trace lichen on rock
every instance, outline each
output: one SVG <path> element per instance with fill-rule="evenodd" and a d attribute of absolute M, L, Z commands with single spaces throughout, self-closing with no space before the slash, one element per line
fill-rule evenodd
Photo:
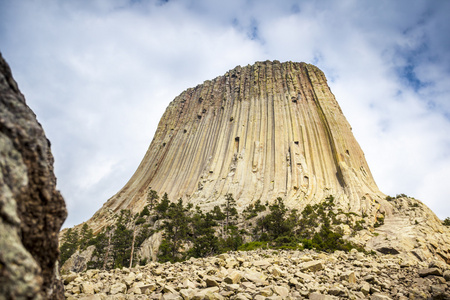
<path fill-rule="evenodd" d="M 56 189 L 56 180 L 53 170 L 53 157 L 50 150 L 50 145 L 41 126 L 36 119 L 35 115 L 27 105 L 24 98 L 12 76 L 10 69 L 0 53 L 0 214 L 0 299 L 60 299 L 64 297 L 62 284 L 58 277 L 57 263 L 59 254 L 58 247 L 58 233 L 67 214 L 63 198 Z"/>

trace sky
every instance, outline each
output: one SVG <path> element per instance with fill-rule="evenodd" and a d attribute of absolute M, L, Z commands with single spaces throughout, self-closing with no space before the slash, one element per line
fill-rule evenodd
<path fill-rule="evenodd" d="M 431 1 L 364 1 L 226 0 L 80 0 L 76 1 L 56 0 L 0 0 L 0 51 L 12 69 L 13 75 L 51 142 L 58 188 L 66 200 L 69 214 L 64 227 L 73 226 L 89 219 L 107 200 L 122 188 L 135 171 L 149 146 L 160 118 L 168 104 L 184 90 L 221 75 L 238 65 L 244 66 L 258 61 L 271 60 L 305 62 L 318 66 L 327 76 L 328 82 L 366 156 L 373 175 L 381 191 L 392 196 L 403 193 L 423 201 L 442 219 L 450 216 L 450 17 L 450 1 L 439 0 Z"/>

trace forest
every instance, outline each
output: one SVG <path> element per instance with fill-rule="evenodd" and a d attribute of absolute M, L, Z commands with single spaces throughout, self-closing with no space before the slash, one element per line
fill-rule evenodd
<path fill-rule="evenodd" d="M 185 205 L 180 198 L 176 203 L 169 200 L 166 193 L 160 198 L 156 191 L 149 189 L 147 195 L 147 204 L 140 213 L 133 214 L 128 210 L 122 210 L 115 217 L 115 225 L 107 227 L 96 236 L 85 222 L 79 231 L 70 227 L 64 234 L 60 248 L 61 254 L 61 266 L 77 250 L 82 251 L 91 246 L 95 247 L 91 260 L 88 264 L 88 268 L 97 269 L 111 269 L 146 264 L 148 259 L 137 256 L 138 250 L 146 239 L 158 232 L 162 232 L 162 240 L 157 257 L 159 262 L 174 262 L 181 261 L 194 257 L 206 257 L 229 251 L 245 251 L 259 248 L 286 249 L 315 249 L 319 251 L 332 252 L 336 250 L 348 251 L 354 248 L 360 251 L 365 251 L 362 247 L 354 244 L 345 239 L 341 224 L 350 226 L 352 234 L 366 227 L 365 220 L 367 216 L 336 209 L 333 196 L 329 196 L 318 204 L 306 206 L 302 212 L 287 209 L 282 198 L 278 198 L 271 204 L 258 201 L 248 206 L 239 214 L 232 194 L 226 194 L 221 205 L 216 205 L 212 211 L 204 212 L 198 207 L 194 207 L 190 204 Z"/>

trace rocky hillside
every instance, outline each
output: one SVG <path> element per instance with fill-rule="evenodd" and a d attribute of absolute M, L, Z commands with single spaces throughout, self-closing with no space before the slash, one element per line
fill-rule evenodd
<path fill-rule="evenodd" d="M 58 277 L 57 262 L 59 257 L 58 244 L 58 233 L 67 214 L 63 198 L 56 189 L 56 180 L 53 170 L 53 157 L 50 150 L 50 143 L 47 139 L 41 126 L 36 119 L 35 115 L 27 105 L 24 97 L 19 90 L 8 65 L 0 54 L 0 299 L 60 299 L 64 298 L 62 284 Z"/>
<path fill-rule="evenodd" d="M 438 261 L 422 262 L 415 260 L 405 260 L 393 255 L 366 255 L 354 250 L 348 253 L 338 251 L 332 254 L 318 253 L 311 251 L 279 251 L 260 250 L 245 252 L 232 252 L 214 257 L 199 259 L 192 258 L 182 263 L 151 263 L 141 267 L 117 269 L 111 271 L 93 270 L 76 274 L 63 275 L 67 299 L 83 299 L 87 300 L 108 299 L 264 299 L 370 299 L 376 300 L 393 299 L 450 299 L 450 270 L 448 265 Z"/>

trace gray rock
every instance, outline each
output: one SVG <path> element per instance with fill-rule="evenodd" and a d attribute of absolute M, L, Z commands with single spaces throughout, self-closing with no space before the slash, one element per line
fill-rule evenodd
<path fill-rule="evenodd" d="M 77 278 L 78 276 L 78 274 L 74 273 L 70 273 L 72 274 L 64 275 L 63 274 L 62 278 L 64 282 L 65 285 L 69 284 L 71 282 Z"/>
<path fill-rule="evenodd" d="M 183 300 L 183 298 L 177 293 L 164 293 L 161 299 L 164 300 Z"/>
<path fill-rule="evenodd" d="M 172 287 L 168 285 L 164 285 L 162 290 L 164 294 L 165 293 L 168 293 L 177 294 L 177 291 Z"/>
<path fill-rule="evenodd" d="M 256 293 L 261 296 L 268 297 L 272 296 L 274 292 L 275 291 L 271 289 L 273 288 L 267 287 L 265 287 L 261 289 Z M 276 294 L 280 295 L 279 293 Z M 281 292 L 283 292 L 282 290 Z"/>
<path fill-rule="evenodd" d="M 111 287 L 110 293 L 111 295 L 115 295 L 121 293 L 126 293 L 127 289 L 126 285 L 124 283 L 120 282 L 113 284 Z"/>
<path fill-rule="evenodd" d="M 258 286 L 265 285 L 267 285 L 266 278 L 267 280 L 267 275 L 266 277 L 263 273 L 255 271 L 247 270 L 244 274 L 244 278 L 247 280 L 252 282 Z"/>
<path fill-rule="evenodd" d="M 319 293 L 314 292 L 310 294 L 309 295 L 309 299 L 312 300 L 331 300 L 335 298 L 333 297 L 328 295 L 324 295 Z"/>
<path fill-rule="evenodd" d="M 356 276 L 354 271 L 348 271 L 346 272 L 340 276 L 340 279 L 348 282 L 354 284 L 352 283 L 356 283 Z"/>
<path fill-rule="evenodd" d="M 233 271 L 224 279 L 224 283 L 225 282 L 229 284 L 234 284 L 239 283 L 242 278 L 242 274 L 238 271 Z"/>
<path fill-rule="evenodd" d="M 94 295 L 90 295 L 79 297 L 78 300 L 104 300 L 106 297 L 104 294 L 102 298 L 102 295 L 96 294 Z"/>
<path fill-rule="evenodd" d="M 52 299 L 64 299 L 64 287 L 58 273 L 59 266 L 58 233 L 67 215 L 64 201 L 61 195 L 56 189 L 56 180 L 53 169 L 53 157 L 51 153 L 50 145 L 41 126 L 37 120 L 35 115 L 27 105 L 24 97 L 19 90 L 8 65 L 0 54 L 0 238 L 0 260 L 1 264 L 0 279 L 0 295 L 6 299 L 33 299 L 37 298 Z"/>
<path fill-rule="evenodd" d="M 157 288 L 156 284 L 152 283 L 150 284 L 144 285 L 139 287 L 141 291 L 142 294 L 147 294 L 156 290 Z"/>
<path fill-rule="evenodd" d="M 445 289 L 446 289 L 445 285 L 432 285 L 430 289 L 431 294 L 433 298 L 434 299 L 444 299 Z"/>
<path fill-rule="evenodd" d="M 207 287 L 219 286 L 222 281 L 222 279 L 218 277 L 214 276 L 210 276 L 205 279 L 205 284 L 206 282 Z"/>
<path fill-rule="evenodd" d="M 283 286 L 273 286 L 272 289 L 274 293 L 280 296 L 284 299 L 286 299 L 289 294 L 289 289 Z"/>
<path fill-rule="evenodd" d="M 314 259 L 306 262 L 322 261 L 323 269 L 309 275 L 301 272 L 302 263 L 290 257 L 302 257 L 295 251 L 282 251 L 276 252 L 268 250 L 242 253 L 231 252 L 227 254 L 228 261 L 238 261 L 241 265 L 238 270 L 217 265 L 216 262 L 224 261 L 216 257 L 192 260 L 174 264 L 164 264 L 152 263 L 144 267 L 103 272 L 96 270 L 90 270 L 84 273 L 67 275 L 66 298 L 84 296 L 85 284 L 92 284 L 95 293 L 104 292 L 107 297 L 134 299 L 162 299 L 166 298 L 203 299 L 297 299 L 313 297 L 320 299 L 370 299 L 405 299 L 406 294 L 412 299 L 446 299 L 449 291 L 444 277 L 433 275 L 419 278 L 419 269 L 427 264 L 400 266 L 402 259 L 390 256 L 363 256 L 364 266 L 355 266 L 350 254 L 345 261 L 341 253 L 330 254 L 310 252 L 308 256 Z M 127 278 L 141 278 L 141 281 L 135 280 L 125 293 L 124 290 L 115 291 L 117 283 L 125 283 Z M 261 256 L 273 264 L 268 269 L 255 268 L 252 261 L 261 261 Z M 361 280 L 359 284 L 353 283 L 352 277 L 357 275 L 371 282 Z M 285 276 L 273 276 L 275 268 L 285 272 Z M 243 267 L 242 256 L 248 264 L 247 268 Z M 403 286 L 414 287 L 409 290 Z M 160 276 L 152 275 L 159 272 Z M 235 284 L 232 278 L 237 278 Z"/>
<path fill-rule="evenodd" d="M 328 290 L 328 294 L 336 296 L 342 296 L 346 294 L 344 290 L 338 287 L 333 287 Z"/>
<path fill-rule="evenodd" d="M 431 275 L 442 276 L 442 272 L 439 268 L 433 267 L 435 268 L 428 268 L 419 270 L 419 276 L 421 277 L 425 277 Z"/>
<path fill-rule="evenodd" d="M 181 289 L 179 292 L 179 293 L 183 299 L 192 299 L 196 291 L 193 289 L 188 288 L 186 289 Z"/>
<path fill-rule="evenodd" d="M 450 282 L 450 270 L 445 270 L 447 271 L 444 271 L 443 275 L 444 279 L 448 282 Z"/>
<path fill-rule="evenodd" d="M 313 260 L 315 261 L 311 261 L 303 263 L 301 267 L 301 271 L 307 271 L 316 272 L 323 269 L 324 268 L 323 263 L 321 260 Z"/>
<path fill-rule="evenodd" d="M 85 271 L 87 268 L 87 264 L 92 258 L 93 253 L 95 249 L 95 246 L 91 245 L 81 252 L 77 250 L 64 264 L 61 268 L 61 273 L 63 274 L 71 272 L 73 272 L 77 273 Z"/>
<path fill-rule="evenodd" d="M 82 292 L 85 294 L 94 294 L 94 285 L 90 282 L 83 282 L 82 285 Z"/>
<path fill-rule="evenodd" d="M 384 294 L 378 293 L 373 294 L 370 298 L 370 300 L 390 300 L 393 299 L 388 296 Z"/>
<path fill-rule="evenodd" d="M 361 285 L 360 290 L 364 295 L 368 295 L 370 293 L 370 289 L 371 287 L 369 283 L 367 282 L 362 282 Z"/>

